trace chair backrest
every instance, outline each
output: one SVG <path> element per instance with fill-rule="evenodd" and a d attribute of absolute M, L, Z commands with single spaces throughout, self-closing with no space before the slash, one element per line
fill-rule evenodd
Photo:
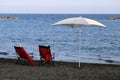
<path fill-rule="evenodd" d="M 14 46 L 16 52 L 19 56 L 21 58 L 27 59 L 33 67 L 34 65 L 35 67 L 35 64 L 31 57 L 30 57 L 24 48 L 19 46 L 19 47 Z"/>
<path fill-rule="evenodd" d="M 52 59 L 51 51 L 50 46 L 43 46 L 39 45 L 39 52 L 42 59 L 43 57 L 48 64 Z"/>
<path fill-rule="evenodd" d="M 27 53 L 23 47 L 14 46 L 16 53 L 20 56 L 18 57 L 26 59 L 25 53 Z"/>

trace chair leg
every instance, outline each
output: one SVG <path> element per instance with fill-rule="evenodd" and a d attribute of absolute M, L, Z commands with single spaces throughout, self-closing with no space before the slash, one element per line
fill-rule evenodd
<path fill-rule="evenodd" d="M 53 66 L 55 66 L 55 59 L 53 59 Z"/>
<path fill-rule="evenodd" d="M 53 53 L 52 62 L 53 62 L 53 66 L 55 66 L 55 53 Z"/>
<path fill-rule="evenodd" d="M 19 56 L 16 62 L 16 64 L 20 61 L 20 57 Z"/>
<path fill-rule="evenodd" d="M 42 58 L 40 58 L 39 65 L 39 66 L 43 64 L 43 62 Z"/>
<path fill-rule="evenodd" d="M 23 63 L 28 65 L 29 64 L 28 60 L 25 59 Z"/>

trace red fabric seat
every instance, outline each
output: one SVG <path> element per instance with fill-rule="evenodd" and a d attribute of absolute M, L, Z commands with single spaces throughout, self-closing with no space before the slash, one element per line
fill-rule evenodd
<path fill-rule="evenodd" d="M 17 62 L 22 59 L 24 59 L 28 60 L 29 63 L 33 66 L 35 66 L 35 64 L 33 60 L 28 54 L 24 48 L 20 46 L 14 46 L 15 50 L 15 51 L 17 54 L 18 58 Z"/>
<path fill-rule="evenodd" d="M 39 45 L 39 50 L 40 56 L 40 60 L 43 59 L 48 63 L 50 63 L 54 57 L 54 53 L 53 55 L 51 55 L 51 51 L 50 46 L 43 46 Z"/>

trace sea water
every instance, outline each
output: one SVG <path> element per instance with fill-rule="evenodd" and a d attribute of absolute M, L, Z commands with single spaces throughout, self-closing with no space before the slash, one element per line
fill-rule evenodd
<path fill-rule="evenodd" d="M 39 57 L 38 45 L 50 45 L 52 53 L 55 53 L 55 60 L 58 61 L 78 62 L 78 53 L 79 47 L 81 44 L 80 55 L 80 60 L 81 62 L 92 63 L 114 64 L 120 64 L 120 21 L 118 20 L 108 20 L 109 18 L 116 17 L 120 17 L 120 14 L 0 14 L 0 16 L 9 16 L 16 17 L 18 18 L 14 20 L 4 19 L 0 19 L 0 53 L 5 52 L 9 54 L 7 55 L 0 54 L 1 59 L 2 58 L 16 58 L 15 49 L 14 51 L 14 46 L 20 44 L 25 48 L 28 53 L 34 53 L 34 58 L 35 60 L 39 60 L 40 56 Z M 107 26 L 106 28 L 98 27 L 88 27 L 76 28 L 72 28 L 64 26 L 51 26 L 56 22 L 66 18 L 77 17 L 81 17 L 85 17 L 96 20 L 102 23 Z M 81 34 L 79 32 L 81 29 Z M 80 38 L 79 35 L 81 35 L 82 36 Z"/>

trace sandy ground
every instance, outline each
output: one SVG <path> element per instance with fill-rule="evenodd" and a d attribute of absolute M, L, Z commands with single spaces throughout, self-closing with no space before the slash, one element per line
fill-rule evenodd
<path fill-rule="evenodd" d="M 31 65 L 24 63 L 23 65 L 21 62 L 17 64 L 15 64 L 16 60 L 14 59 L 0 59 L 0 80 L 120 80 L 120 65 L 116 65 L 100 64 L 92 64 L 82 63 L 80 68 L 78 68 L 78 64 L 77 63 L 67 62 L 55 62 L 55 63 L 54 67 L 53 65 L 44 63 L 40 65 L 38 65 L 38 61 L 35 61 L 35 62 L 37 66 L 33 67 Z"/>

